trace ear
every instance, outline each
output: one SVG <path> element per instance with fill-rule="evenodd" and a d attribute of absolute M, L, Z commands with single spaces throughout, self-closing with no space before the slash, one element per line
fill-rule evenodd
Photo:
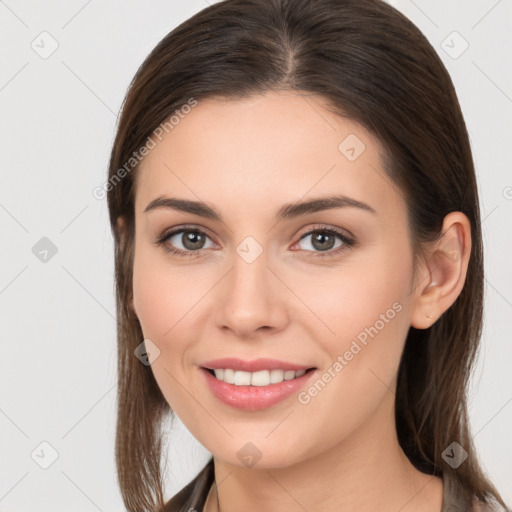
<path fill-rule="evenodd" d="M 463 288 L 465 282 L 471 250 L 471 229 L 469 219 L 461 212 L 452 212 L 444 218 L 441 237 L 426 250 L 418 270 L 413 305 L 411 309 L 411 326 L 420 329 L 429 328 L 456 300 Z"/>

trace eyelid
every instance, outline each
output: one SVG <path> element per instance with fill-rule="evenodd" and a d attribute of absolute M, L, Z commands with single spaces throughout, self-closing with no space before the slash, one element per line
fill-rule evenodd
<path fill-rule="evenodd" d="M 196 224 L 186 224 L 182 225 L 178 225 L 163 231 L 163 233 L 159 237 L 159 239 L 167 238 L 172 235 L 176 234 L 182 231 L 194 231 L 198 232 L 203 233 L 209 237 L 210 239 L 214 240 L 215 238 L 208 229 L 200 225 Z"/>
<path fill-rule="evenodd" d="M 355 241 L 355 236 L 351 232 L 346 229 L 325 224 L 317 224 L 312 227 L 308 227 L 299 237 L 299 242 L 304 236 L 314 233 L 312 232 L 325 231 L 332 232 L 345 238 L 352 241 Z"/>

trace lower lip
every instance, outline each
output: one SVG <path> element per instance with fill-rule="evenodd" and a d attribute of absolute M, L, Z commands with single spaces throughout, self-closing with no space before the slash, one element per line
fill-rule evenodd
<path fill-rule="evenodd" d="M 240 386 L 227 383 L 218 379 L 204 368 L 200 368 L 201 372 L 205 375 L 206 381 L 210 389 L 215 396 L 224 403 L 235 408 L 252 411 L 260 410 L 271 406 L 285 399 L 291 395 L 299 391 L 317 370 L 310 370 L 298 378 L 264 386 Z"/>

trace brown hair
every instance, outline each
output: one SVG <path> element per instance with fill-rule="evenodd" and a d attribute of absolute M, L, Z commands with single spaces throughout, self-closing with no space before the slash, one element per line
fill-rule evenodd
<path fill-rule="evenodd" d="M 479 467 L 470 432 L 466 398 L 468 379 L 477 352 L 482 326 L 483 292 L 483 260 L 478 197 L 472 156 L 465 123 L 450 76 L 426 37 L 404 15 L 381 0 L 227 0 L 207 7 L 171 31 L 151 52 L 133 78 L 123 104 L 109 165 L 108 204 L 115 245 L 115 270 L 118 329 L 118 406 L 116 448 L 116 462 L 122 496 L 128 511 L 160 510 L 164 505 L 161 464 L 162 448 L 161 425 L 172 412 L 155 380 L 151 368 L 140 363 L 133 353 L 144 337 L 131 305 L 135 221 L 134 198 L 137 162 L 128 170 L 125 165 L 160 124 L 193 99 L 197 101 L 211 97 L 239 98 L 280 89 L 324 97 L 334 112 L 355 120 L 376 135 L 386 149 L 387 172 L 406 198 L 413 246 L 438 238 L 444 216 L 453 211 L 464 212 L 471 224 L 472 248 L 465 286 L 455 302 L 430 329 L 409 329 L 399 369 L 396 396 L 396 426 L 400 445 L 413 464 L 422 471 L 439 476 L 448 471 L 463 489 L 487 503 L 494 497 L 504 506 L 502 499 Z M 212 480 L 212 460 L 179 498 L 170 501 L 166 510 L 187 510 L 190 504 L 203 502 Z M 455 440 L 469 453 L 468 462 L 454 470 L 440 455 Z M 124 218 L 124 237 L 117 224 L 118 218 Z"/>

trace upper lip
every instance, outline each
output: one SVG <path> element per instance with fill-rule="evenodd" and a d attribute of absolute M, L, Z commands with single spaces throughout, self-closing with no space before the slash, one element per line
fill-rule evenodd
<path fill-rule="evenodd" d="M 291 371 L 307 370 L 313 366 L 302 365 L 278 360 L 274 359 L 262 358 L 254 360 L 247 360 L 247 361 L 236 358 L 222 358 L 203 362 L 201 366 L 210 370 L 217 369 L 231 369 L 240 371 L 253 372 L 264 370 L 272 370 L 279 369 Z"/>

